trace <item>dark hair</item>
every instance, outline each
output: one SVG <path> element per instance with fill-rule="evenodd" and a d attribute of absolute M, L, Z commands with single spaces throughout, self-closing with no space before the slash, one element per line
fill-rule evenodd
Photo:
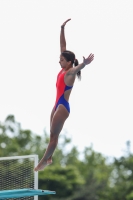
<path fill-rule="evenodd" d="M 67 51 L 63 51 L 61 54 L 67 61 L 71 61 L 72 65 L 74 64 L 75 68 L 79 63 L 78 61 L 75 57 L 75 54 L 73 52 L 66 50 Z M 81 72 L 80 70 L 77 74 L 78 79 L 81 80 Z"/>

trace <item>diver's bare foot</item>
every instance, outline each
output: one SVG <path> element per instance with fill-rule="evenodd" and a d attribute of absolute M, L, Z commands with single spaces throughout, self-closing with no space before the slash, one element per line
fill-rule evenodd
<path fill-rule="evenodd" d="M 47 166 L 51 164 L 52 164 L 52 159 L 49 159 L 46 161 L 42 158 L 38 165 L 36 165 L 38 166 L 34 168 L 34 171 L 41 171 L 42 170 Z"/>

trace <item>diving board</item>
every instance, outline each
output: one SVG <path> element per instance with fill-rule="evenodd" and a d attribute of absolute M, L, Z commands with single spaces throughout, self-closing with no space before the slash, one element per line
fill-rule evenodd
<path fill-rule="evenodd" d="M 42 195 L 40 196 L 44 195 L 55 194 L 57 193 L 54 191 L 45 190 L 37 189 L 38 190 L 34 189 L 26 188 L 25 189 L 21 189 L 7 190 L 0 191 L 0 200 L 11 198 L 18 198 L 23 197 L 34 196 L 38 195 L 38 196 Z"/>

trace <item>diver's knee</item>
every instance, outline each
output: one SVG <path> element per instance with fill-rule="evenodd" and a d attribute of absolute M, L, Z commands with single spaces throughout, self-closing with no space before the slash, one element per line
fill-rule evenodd
<path fill-rule="evenodd" d="M 58 140 L 58 136 L 60 136 L 52 131 L 50 131 L 50 140 Z"/>

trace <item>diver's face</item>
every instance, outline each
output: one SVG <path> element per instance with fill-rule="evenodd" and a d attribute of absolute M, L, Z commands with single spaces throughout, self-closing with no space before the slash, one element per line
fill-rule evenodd
<path fill-rule="evenodd" d="M 66 57 L 60 56 L 60 58 L 59 62 L 61 66 L 61 68 L 66 68 L 68 65 L 68 63 L 65 58 Z"/>

